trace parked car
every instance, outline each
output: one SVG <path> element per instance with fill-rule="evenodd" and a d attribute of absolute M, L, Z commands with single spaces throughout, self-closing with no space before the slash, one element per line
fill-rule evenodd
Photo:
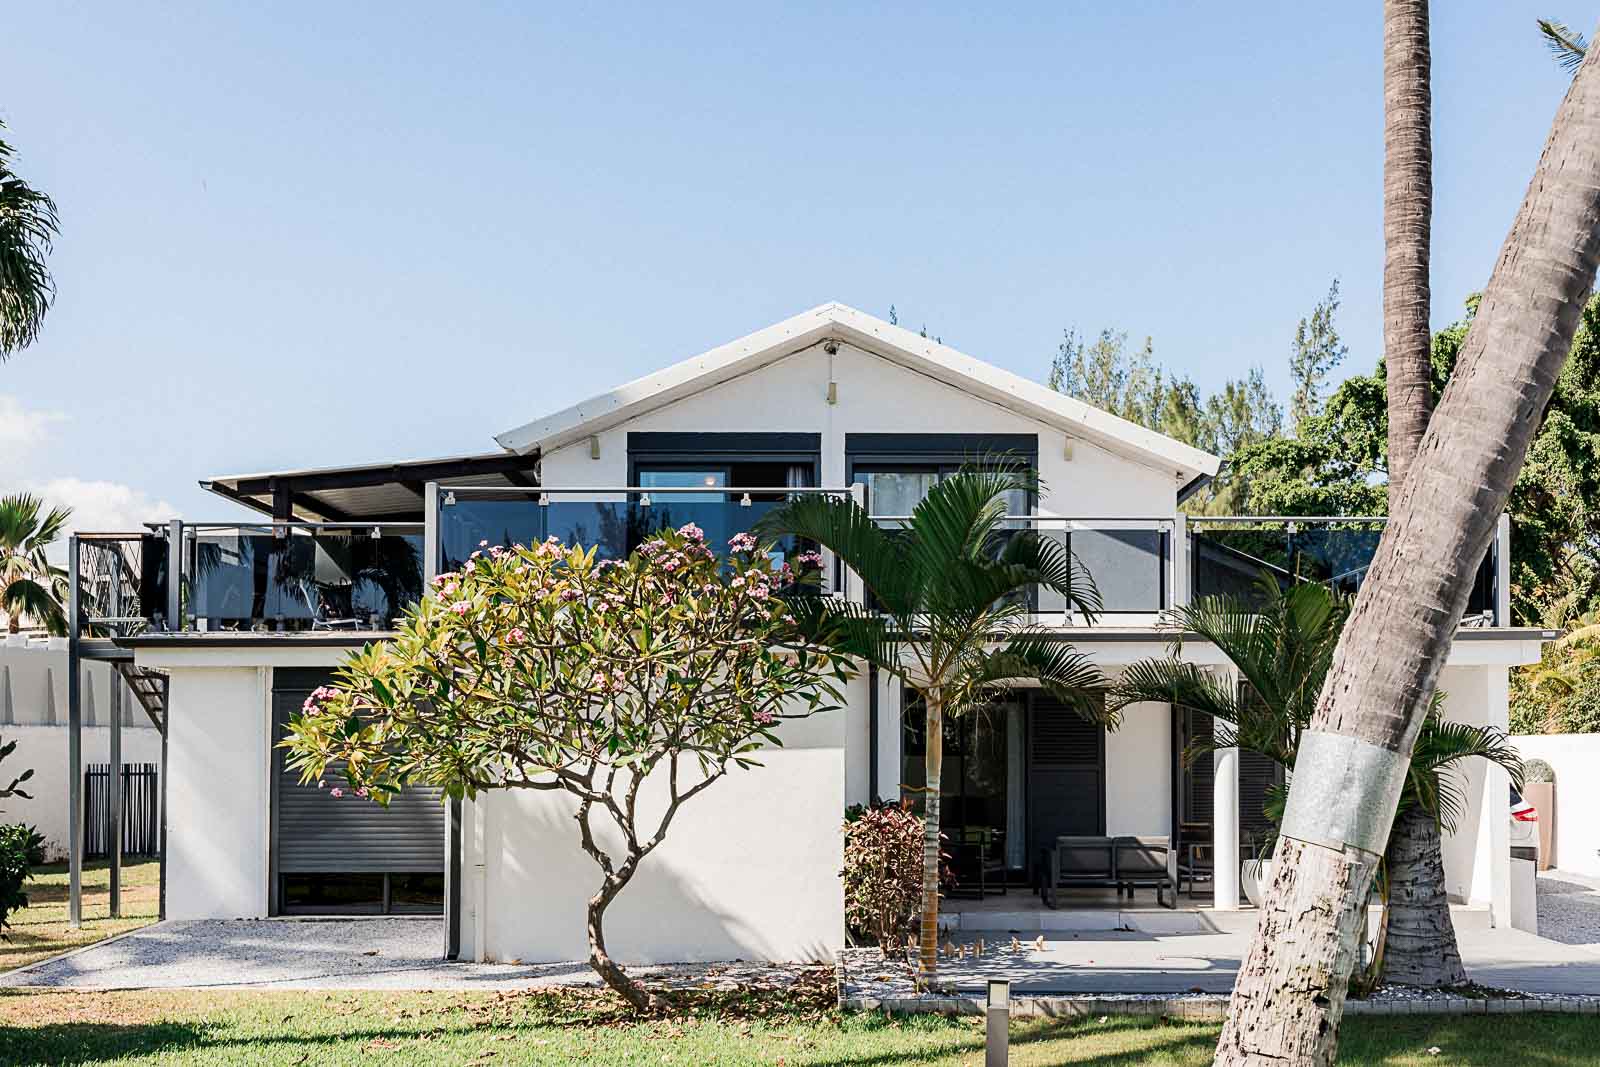
<path fill-rule="evenodd" d="M 1510 845 L 1512 849 L 1521 848 L 1538 849 L 1538 811 L 1532 804 L 1525 800 L 1513 785 L 1510 789 Z"/>

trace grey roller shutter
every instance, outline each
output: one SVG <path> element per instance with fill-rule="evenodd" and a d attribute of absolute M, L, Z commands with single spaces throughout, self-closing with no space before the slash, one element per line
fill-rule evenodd
<path fill-rule="evenodd" d="M 301 785 L 298 772 L 285 769 L 282 750 L 276 750 L 274 760 L 278 775 L 274 821 L 278 873 L 443 873 L 445 814 L 438 788 L 411 787 L 393 798 L 387 808 L 348 794 L 336 799 L 315 784 Z M 328 672 L 278 669 L 274 673 L 273 706 L 276 736 L 281 740 L 288 721 L 314 688 L 329 681 Z M 328 770 L 329 787 L 343 780 L 336 767 Z"/>

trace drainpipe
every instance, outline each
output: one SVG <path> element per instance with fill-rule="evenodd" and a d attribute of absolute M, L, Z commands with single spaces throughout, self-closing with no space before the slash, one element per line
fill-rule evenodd
<path fill-rule="evenodd" d="M 488 898 L 486 857 L 488 849 L 488 810 L 485 803 L 486 797 L 481 796 L 471 803 L 472 819 L 474 826 L 475 852 L 473 865 L 476 881 L 476 905 L 474 909 L 474 962 L 483 963 L 486 959 L 486 925 Z"/>
<path fill-rule="evenodd" d="M 869 807 L 877 803 L 879 796 L 879 682 L 878 670 L 875 664 L 870 664 L 868 673 L 869 695 Z"/>

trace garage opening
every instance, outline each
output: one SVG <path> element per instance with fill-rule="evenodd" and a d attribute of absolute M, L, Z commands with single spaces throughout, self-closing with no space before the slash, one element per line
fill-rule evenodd
<path fill-rule="evenodd" d="M 444 887 L 445 811 L 438 788 L 410 787 L 392 799 L 387 808 L 349 794 L 336 799 L 315 784 L 301 785 L 298 772 L 285 767 L 285 751 L 275 746 L 273 756 L 271 907 L 272 914 L 436 914 L 442 912 Z M 321 669 L 274 669 L 272 697 L 275 742 L 283 740 L 288 722 L 315 688 L 332 682 L 332 671 Z M 338 767 L 329 767 L 328 781 L 338 778 Z"/>

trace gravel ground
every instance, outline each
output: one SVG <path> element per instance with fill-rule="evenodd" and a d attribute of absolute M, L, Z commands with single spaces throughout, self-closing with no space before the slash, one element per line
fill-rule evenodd
<path fill-rule="evenodd" d="M 0 976 L 0 985 L 96 989 L 249 987 L 343 989 L 510 989 L 599 984 L 594 972 L 583 962 L 548 964 L 446 962 L 440 959 L 443 942 L 442 921 L 436 918 L 365 918 L 352 920 L 263 920 L 164 922 L 111 941 Z M 662 984 L 728 987 L 762 984 L 781 986 L 801 975 L 802 967 L 736 962 L 629 968 Z"/>
<path fill-rule="evenodd" d="M 1537 881 L 1538 913 L 1538 932 L 1541 937 L 1566 944 L 1600 947 L 1600 879 L 1556 870 L 1539 873 Z"/>

